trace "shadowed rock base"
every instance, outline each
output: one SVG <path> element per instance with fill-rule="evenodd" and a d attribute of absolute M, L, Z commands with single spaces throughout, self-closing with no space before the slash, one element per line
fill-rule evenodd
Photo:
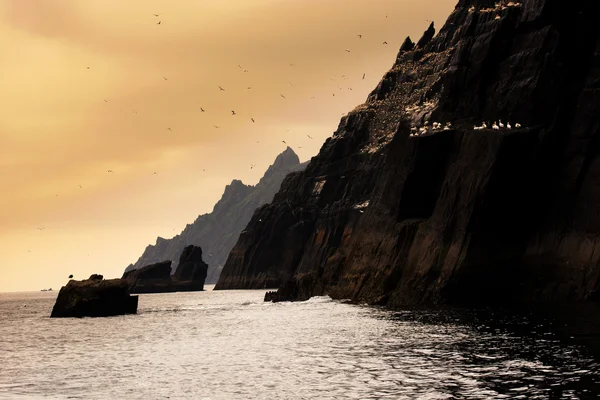
<path fill-rule="evenodd" d="M 51 318 L 68 317 L 104 317 L 137 313 L 138 300 L 138 296 L 131 296 L 128 291 L 128 286 L 126 281 L 121 279 L 107 280 L 98 279 L 99 276 L 92 276 L 91 279 L 80 281 L 70 280 L 67 285 L 61 288 L 51 314 Z"/>

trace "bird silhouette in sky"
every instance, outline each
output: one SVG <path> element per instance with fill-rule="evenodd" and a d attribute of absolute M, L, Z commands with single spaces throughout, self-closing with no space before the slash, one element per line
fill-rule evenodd
<path fill-rule="evenodd" d="M 247 90 L 250 90 L 251 88 L 252 87 L 247 87 Z"/>
<path fill-rule="evenodd" d="M 156 24 L 159 25 L 160 25 L 162 21 L 160 21 Z"/>
<path fill-rule="evenodd" d="M 289 64 L 290 67 L 295 67 L 295 65 L 293 64 Z"/>
<path fill-rule="evenodd" d="M 108 102 L 105 98 L 104 101 L 104 102 Z"/>
<path fill-rule="evenodd" d="M 152 173 L 155 175 L 157 175 L 157 172 Z"/>
<path fill-rule="evenodd" d="M 87 65 L 87 69 L 90 69 L 89 65 L 88 67 Z"/>
<path fill-rule="evenodd" d="M 362 34 L 358 34 L 358 38 L 361 39 L 362 39 Z"/>
<path fill-rule="evenodd" d="M 384 41 L 383 44 L 386 45 L 389 43 L 386 41 Z"/>
<path fill-rule="evenodd" d="M 350 53 L 350 50 L 348 49 L 346 49 L 346 52 Z"/>
<path fill-rule="evenodd" d="M 82 185 L 79 185 L 79 188 L 82 189 Z"/>
<path fill-rule="evenodd" d="M 233 109 L 232 111 L 231 109 L 232 115 L 236 115 L 236 113 Z"/>
<path fill-rule="evenodd" d="M 225 91 L 225 89 L 223 87 L 219 86 L 219 88 L 221 91 Z"/>
<path fill-rule="evenodd" d="M 310 139 L 314 139 L 309 135 L 306 136 Z"/>
<path fill-rule="evenodd" d="M 161 15 L 162 14 L 152 14 L 156 17 L 157 17 Z"/>
<path fill-rule="evenodd" d="M 362 79 L 364 80 L 366 75 L 366 73 L 363 73 Z"/>
<path fill-rule="evenodd" d="M 111 170 L 106 171 L 109 173 L 115 173 Z"/>
<path fill-rule="evenodd" d="M 285 99 L 286 97 L 282 94 L 280 94 L 281 97 Z"/>
<path fill-rule="evenodd" d="M 68 278 L 71 279 L 73 278 L 73 274 L 71 274 L 71 276 L 70 274 Z"/>
<path fill-rule="evenodd" d="M 205 112 L 205 111 L 201 106 L 200 108 L 201 112 Z"/>
<path fill-rule="evenodd" d="M 214 125 L 214 128 L 219 129 L 220 127 L 216 125 Z"/>
<path fill-rule="evenodd" d="M 164 80 L 167 81 L 168 79 L 167 78 L 163 76 Z"/>
<path fill-rule="evenodd" d="M 170 127 L 166 129 L 170 130 L 168 131 L 172 131 L 172 129 Z"/>
<path fill-rule="evenodd" d="M 282 143 L 287 144 L 283 139 L 282 142 Z"/>
<path fill-rule="evenodd" d="M 254 124 L 255 122 L 254 118 L 251 118 L 251 120 Z"/>

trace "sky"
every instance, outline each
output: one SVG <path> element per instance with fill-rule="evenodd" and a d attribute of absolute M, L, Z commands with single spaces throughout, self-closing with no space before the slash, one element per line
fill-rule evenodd
<path fill-rule="evenodd" d="M 232 179 L 254 185 L 288 143 L 304 162 L 317 154 L 323 142 L 335 131 L 342 115 L 363 103 L 393 62 L 406 35 L 418 40 L 432 20 L 439 29 L 455 6 L 455 0 L 124 0 L 0 0 L 0 187 L 0 292 L 59 289 L 72 273 L 79 280 L 99 272 L 107 278 L 120 277 L 125 266 L 136 261 L 148 244 L 154 244 L 157 236 L 171 238 L 201 214 L 210 212 Z"/>

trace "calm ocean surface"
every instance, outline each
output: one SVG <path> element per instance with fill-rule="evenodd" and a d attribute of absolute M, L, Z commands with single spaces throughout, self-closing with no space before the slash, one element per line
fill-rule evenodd
<path fill-rule="evenodd" d="M 0 294 L 0 399 L 389 399 L 595 399 L 600 392 L 600 365 L 582 354 L 581 349 L 558 338 L 551 325 L 532 321 L 526 317 L 478 314 L 458 311 L 391 311 L 374 307 L 348 305 L 321 297 L 298 303 L 263 303 L 264 291 L 208 291 L 203 292 L 148 295 L 140 295 L 138 315 L 95 319 L 49 319 L 57 292 Z"/>

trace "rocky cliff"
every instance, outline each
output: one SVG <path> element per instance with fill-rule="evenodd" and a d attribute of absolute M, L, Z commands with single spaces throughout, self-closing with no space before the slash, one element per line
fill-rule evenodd
<path fill-rule="evenodd" d="M 126 268 L 125 272 L 151 264 L 158 263 L 164 260 L 177 260 L 186 246 L 191 245 L 201 246 L 204 250 L 204 258 L 210 266 L 206 282 L 213 283 L 217 281 L 229 253 L 236 242 L 240 233 L 248 223 L 253 213 L 258 207 L 271 201 L 274 195 L 278 191 L 285 176 L 291 172 L 301 170 L 307 164 L 300 164 L 298 157 L 290 147 L 280 154 L 269 168 L 256 186 L 250 186 L 243 184 L 240 180 L 235 180 L 225 188 L 224 194 L 211 213 L 199 216 L 194 223 L 187 225 L 183 232 L 171 239 L 158 238 L 155 245 L 148 246 L 138 261 Z M 178 264 L 174 261 L 172 267 L 173 274 Z"/>
<path fill-rule="evenodd" d="M 597 300 L 600 277 L 600 67 L 600 25 L 597 20 L 600 2 L 579 0 L 526 0 L 519 2 L 477 0 L 461 0 L 437 36 L 432 25 L 417 44 L 407 38 L 393 66 L 365 102 L 342 119 L 338 129 L 304 171 L 287 177 L 272 203 L 257 210 L 229 256 L 216 289 L 279 287 L 277 299 L 299 300 L 322 294 L 391 306 L 421 303 L 527 300 L 540 301 Z"/>

